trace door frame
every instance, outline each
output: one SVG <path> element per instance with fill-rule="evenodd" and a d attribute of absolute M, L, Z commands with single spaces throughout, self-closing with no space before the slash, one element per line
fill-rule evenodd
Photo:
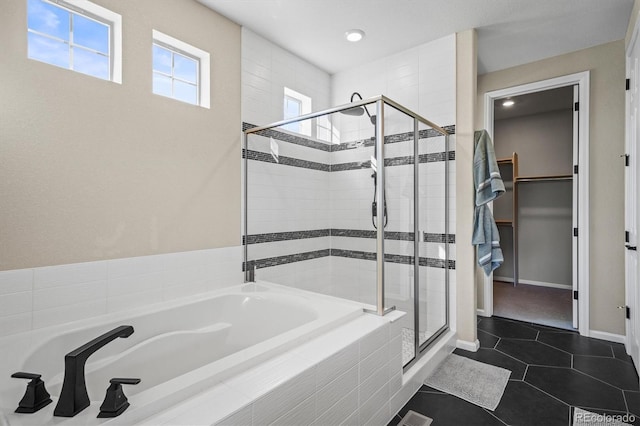
<path fill-rule="evenodd" d="M 488 92 L 484 96 L 484 127 L 492 138 L 494 134 L 494 101 L 501 98 L 521 95 L 563 87 L 577 85 L 579 89 L 579 111 L 578 138 L 579 142 L 578 159 L 579 172 L 577 176 L 578 182 L 578 208 L 579 234 L 577 238 L 578 254 L 578 265 L 577 269 L 579 287 L 578 310 L 578 332 L 585 337 L 590 335 L 589 320 L 589 198 L 589 127 L 590 71 L 576 73 Z M 488 276 L 483 275 L 484 309 L 478 311 L 479 315 L 489 317 L 493 315 L 493 273 Z"/>
<path fill-rule="evenodd" d="M 635 277 L 635 288 L 631 288 L 632 284 L 629 279 L 629 273 L 628 254 L 625 249 L 625 308 L 632 311 L 631 318 L 625 318 L 625 346 L 626 352 L 634 358 L 636 370 L 638 372 L 637 354 L 633 353 L 632 348 L 633 344 L 632 339 L 632 331 L 634 334 L 639 332 L 638 325 L 637 309 L 639 308 L 635 303 L 638 298 L 637 293 L 640 289 L 640 272 L 636 264 Z M 635 154 L 636 158 L 638 154 L 638 140 L 640 136 L 637 133 L 634 141 L 632 137 L 634 133 L 631 128 L 632 124 L 630 118 L 630 92 L 628 89 L 625 93 L 625 154 L 630 155 L 629 148 L 634 144 L 636 148 Z M 635 45 L 640 42 L 640 20 L 636 21 L 629 43 L 625 49 L 625 77 L 630 80 L 632 63 L 631 57 Z M 628 221 L 627 217 L 630 213 L 628 208 L 627 187 L 630 173 L 635 178 L 636 188 L 637 189 L 639 172 L 637 158 L 633 159 L 626 168 L 625 166 L 625 230 L 627 230 Z M 640 199 L 636 194 L 635 207 L 635 220 L 638 221 L 638 214 L 640 206 Z M 633 77 L 637 80 L 639 76 L 635 75 Z M 631 166 L 636 169 L 631 171 Z"/>

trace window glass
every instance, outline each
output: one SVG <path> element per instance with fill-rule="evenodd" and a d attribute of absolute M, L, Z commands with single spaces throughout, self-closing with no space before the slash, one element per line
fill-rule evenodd
<path fill-rule="evenodd" d="M 153 44 L 153 93 L 173 98 L 185 102 L 198 105 L 198 60 L 186 56 L 167 47 Z"/>
<path fill-rule="evenodd" d="M 28 0 L 27 8 L 28 16 L 28 58 L 40 61 L 103 79 L 111 80 L 111 38 L 110 33 L 112 26 L 106 22 L 102 22 L 73 10 L 66 9 L 62 1 L 60 5 L 41 0 Z M 87 1 L 86 5 L 92 9 L 97 8 L 107 14 L 116 15 Z"/>
<path fill-rule="evenodd" d="M 153 93 L 205 108 L 210 108 L 210 54 L 203 50 L 154 29 L 152 33 L 153 38 L 152 57 Z"/>
<path fill-rule="evenodd" d="M 69 46 L 66 44 L 58 42 L 50 38 L 33 33 L 28 33 L 28 56 L 29 58 L 44 62 L 64 68 L 70 68 L 70 57 Z"/>
<path fill-rule="evenodd" d="M 301 101 L 285 95 L 284 100 L 284 119 L 288 119 L 296 117 L 301 115 L 302 107 L 302 103 Z M 290 123 L 282 127 L 288 130 L 300 133 L 300 122 L 293 122 L 295 123 Z"/>
<path fill-rule="evenodd" d="M 73 55 L 74 71 L 104 79 L 109 79 L 109 62 L 108 57 L 89 51 L 83 49 L 78 47 L 74 49 Z"/>
<path fill-rule="evenodd" d="M 171 77 L 164 76 L 158 73 L 154 73 L 153 78 L 153 93 L 169 97 L 173 96 L 172 95 L 172 81 Z"/>
<path fill-rule="evenodd" d="M 179 54 L 174 54 L 174 77 L 191 83 L 196 84 L 197 82 L 197 61 L 193 59 L 183 56 Z"/>
<path fill-rule="evenodd" d="M 108 55 L 109 51 L 109 26 L 91 19 L 86 18 L 80 15 L 75 15 L 73 21 L 73 38 L 74 44 L 92 49 L 103 54 Z"/>
<path fill-rule="evenodd" d="M 70 12 L 66 10 L 41 0 L 28 0 L 28 27 L 33 30 L 65 41 L 69 41 L 70 31 Z"/>

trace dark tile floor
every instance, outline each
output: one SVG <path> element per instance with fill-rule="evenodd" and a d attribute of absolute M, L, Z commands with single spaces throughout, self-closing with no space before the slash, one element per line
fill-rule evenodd
<path fill-rule="evenodd" d="M 640 425 L 640 391 L 637 374 L 630 358 L 626 354 L 623 345 L 585 337 L 571 331 L 496 317 L 478 319 L 478 337 L 481 348 L 475 353 L 457 349 L 453 353 L 482 362 L 505 368 L 513 372 L 499 405 L 493 412 L 424 385 L 390 422 L 388 426 L 396 426 L 409 409 L 433 419 L 432 426 L 502 425 L 563 426 L 572 425 L 573 411 L 576 407 L 599 414 L 616 415 L 632 414 L 636 417 L 634 425 Z"/>

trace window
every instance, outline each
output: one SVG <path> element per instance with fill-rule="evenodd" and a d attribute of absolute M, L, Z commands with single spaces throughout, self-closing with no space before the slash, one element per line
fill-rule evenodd
<path fill-rule="evenodd" d="M 296 117 L 302 115 L 302 102 L 298 99 L 292 97 L 285 94 L 284 99 L 284 120 Z M 301 122 L 293 122 L 282 127 L 288 130 L 300 133 Z"/>
<path fill-rule="evenodd" d="M 155 30 L 153 30 L 153 93 L 175 99 L 184 102 L 209 108 L 210 104 L 209 85 L 209 62 L 210 58 L 208 53 Z"/>
<path fill-rule="evenodd" d="M 284 89 L 284 101 L 283 116 L 285 120 L 303 115 L 311 112 L 311 98 L 286 87 Z M 305 120 L 288 124 L 281 127 L 290 131 L 306 135 L 311 136 L 311 120 Z"/>
<path fill-rule="evenodd" d="M 28 0 L 27 14 L 28 18 L 28 58 L 71 70 L 102 79 L 122 83 L 121 58 L 121 16 L 86 0 Z"/>

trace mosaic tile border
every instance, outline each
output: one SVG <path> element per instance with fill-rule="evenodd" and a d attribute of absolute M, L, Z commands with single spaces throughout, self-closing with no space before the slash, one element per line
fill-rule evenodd
<path fill-rule="evenodd" d="M 368 147 L 375 145 L 375 141 L 373 137 L 364 139 L 332 145 L 331 152 L 342 151 L 344 150 L 355 149 L 363 146 Z M 385 136 L 385 144 L 389 144 L 409 141 L 413 140 L 413 132 L 405 132 L 397 134 Z M 419 140 L 442 136 L 440 133 L 433 129 L 424 129 L 419 131 Z M 443 128 L 450 136 L 456 133 L 456 125 L 443 126 Z"/>
<path fill-rule="evenodd" d="M 248 236 L 249 244 L 256 244 L 323 237 L 342 237 L 377 239 L 377 231 L 373 230 L 341 229 L 328 228 L 326 229 L 300 231 L 292 231 L 272 233 L 252 234 Z M 455 244 L 455 234 L 444 234 L 423 232 L 423 242 L 432 243 L 446 243 Z M 385 238 L 390 240 L 403 241 L 414 241 L 414 234 L 411 232 L 385 231 Z M 242 238 L 242 245 L 246 244 L 244 235 Z"/>
<path fill-rule="evenodd" d="M 254 265 L 255 269 L 259 269 L 319 258 L 330 256 L 342 257 L 346 258 L 373 261 L 376 261 L 376 253 L 372 252 L 338 249 L 325 249 L 319 250 L 253 260 L 248 262 L 250 265 Z M 443 259 L 419 257 L 419 265 L 425 267 L 430 267 L 444 269 L 446 263 L 448 269 L 455 269 L 455 260 L 449 260 L 447 264 Z M 392 254 L 385 254 L 385 262 L 410 265 L 414 264 L 414 259 L 412 256 Z M 242 270 L 245 271 L 245 264 L 243 261 Z"/>
<path fill-rule="evenodd" d="M 370 138 L 338 144 L 318 141 L 305 137 L 291 134 L 281 131 L 273 129 L 268 129 L 255 133 L 261 136 L 267 137 L 271 137 L 277 140 L 327 152 L 334 152 L 357 148 L 363 146 L 373 146 L 375 142 L 374 138 Z M 413 132 L 406 132 L 397 134 L 385 136 L 385 144 L 404 142 L 413 140 Z M 443 135 L 433 129 L 424 129 L 419 131 L 419 140 L 436 137 Z M 452 135 L 456 132 L 456 125 L 449 125 L 442 128 L 449 134 Z M 248 129 L 257 127 L 259 126 L 246 122 L 242 122 L 242 130 L 244 131 Z"/>
<path fill-rule="evenodd" d="M 268 163 L 284 165 L 328 172 L 333 172 L 366 169 L 370 168 L 370 160 L 354 162 L 331 164 L 321 163 L 283 156 L 279 156 L 277 162 L 271 154 L 259 151 L 249 150 L 249 159 Z M 385 167 L 409 165 L 414 165 L 413 156 L 404 156 L 402 157 L 385 158 Z M 420 164 L 427 163 L 440 162 L 445 160 L 446 156 L 446 152 L 436 152 L 438 153 L 420 154 L 419 159 Z M 449 151 L 449 161 L 455 161 L 455 151 Z M 242 153 L 242 158 L 245 159 L 245 151 L 243 148 Z"/>
<path fill-rule="evenodd" d="M 271 137 L 277 140 L 287 142 L 294 144 L 327 152 L 331 152 L 332 148 L 332 143 L 316 141 L 305 137 L 294 135 L 273 129 L 268 129 L 254 133 L 265 137 Z M 244 131 L 248 129 L 258 127 L 257 125 L 244 122 L 242 124 L 242 130 Z"/>
<path fill-rule="evenodd" d="M 327 172 L 330 172 L 330 165 L 326 164 L 283 156 L 278 156 L 278 161 L 269 153 L 257 151 L 249 150 L 248 153 L 249 160 L 259 161 L 269 163 L 291 166 L 296 167 Z M 245 157 L 245 151 L 243 148 L 242 156 L 243 160 Z"/>
<path fill-rule="evenodd" d="M 317 229 L 319 230 L 295 231 L 273 233 L 253 234 L 248 236 L 249 244 L 255 244 L 285 241 L 304 239 L 311 238 L 326 237 L 331 236 L 331 229 Z M 245 237 L 243 234 L 242 241 L 243 246 L 245 243 Z"/>
<path fill-rule="evenodd" d="M 313 259 L 330 256 L 330 249 L 319 250 L 288 255 L 259 259 L 251 261 L 255 264 L 255 268 L 258 269 L 276 266 Z M 244 270 L 244 264 L 243 266 L 243 272 Z"/>

